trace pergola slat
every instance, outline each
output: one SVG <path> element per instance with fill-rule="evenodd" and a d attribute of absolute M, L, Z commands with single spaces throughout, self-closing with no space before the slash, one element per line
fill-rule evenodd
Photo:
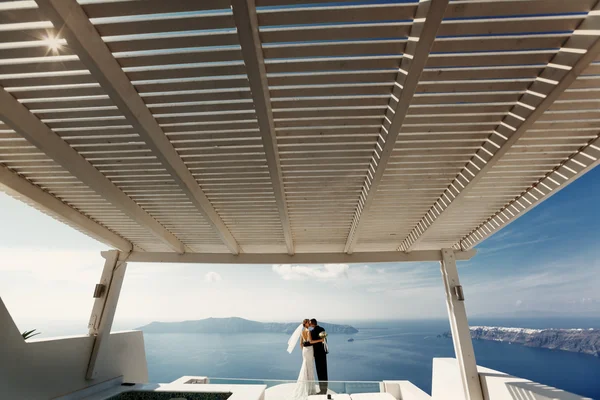
<path fill-rule="evenodd" d="M 185 1 L 109 1 L 39 0 L 41 9 L 32 1 L 9 2 L 0 6 L 0 84 L 14 104 L 30 110 L 25 122 L 38 121 L 66 153 L 84 162 L 113 187 L 107 196 L 88 184 L 53 160 L 56 155 L 7 125 L 0 123 L 0 163 L 57 201 L 120 236 L 141 251 L 179 251 L 215 253 L 402 252 L 474 246 L 587 171 L 598 159 L 597 135 L 600 128 L 600 56 L 594 55 L 598 38 L 598 0 L 468 0 L 440 1 L 371 2 L 318 0 L 233 0 Z M 54 9 L 74 11 L 66 26 Z M 138 208 L 157 224 L 131 217 Z M 130 200 L 116 208 L 114 189 Z M 165 244 L 162 228 L 180 243 Z M 592 62 L 580 68 L 582 58 Z"/>
<path fill-rule="evenodd" d="M 364 222 L 362 215 L 368 213 L 394 148 L 399 132 L 407 113 L 413 96 L 417 88 L 419 79 L 428 60 L 429 53 L 441 24 L 448 1 L 438 1 L 436 2 L 421 2 L 416 12 L 416 18 L 425 18 L 421 26 L 412 27 L 418 36 L 418 41 L 408 43 L 406 52 L 410 54 L 411 58 L 403 57 L 401 67 L 397 80 L 400 85 L 394 87 L 393 93 L 398 95 L 398 103 L 395 108 L 391 126 L 384 133 L 385 140 L 378 141 L 370 166 L 373 173 L 369 170 L 363 186 L 363 191 L 355 212 L 353 223 L 347 238 L 344 250 L 348 255 L 352 253 L 356 241 L 360 234 L 360 230 Z"/>
<path fill-rule="evenodd" d="M 258 31 L 258 22 L 254 0 L 232 0 L 232 7 L 237 27 L 243 55 L 248 74 L 249 81 L 259 125 L 271 182 L 287 248 L 289 254 L 294 254 L 294 245 L 285 191 L 283 187 L 283 180 L 276 138 L 275 124 L 273 120 L 273 116 L 262 49 Z"/>
<path fill-rule="evenodd" d="M 163 164 L 169 173 L 201 213 L 212 226 L 232 253 L 239 254 L 239 247 L 235 239 L 224 224 L 199 186 L 139 96 L 98 34 L 80 6 L 75 1 L 51 0 L 39 0 L 38 5 L 53 22 L 55 26 L 61 26 L 61 30 L 69 43 L 75 50 L 115 103 L 124 114 L 129 122 L 136 128 L 137 132 Z"/>
<path fill-rule="evenodd" d="M 0 118 L 13 129 L 71 173 L 75 177 L 101 195 L 110 203 L 140 224 L 175 251 L 184 253 L 184 245 L 171 233 L 162 226 L 134 202 L 80 155 L 42 123 L 3 89 L 0 89 Z M 1 163 L 6 156 L 0 156 Z M 25 159 L 31 159 L 31 156 L 26 156 Z"/>
<path fill-rule="evenodd" d="M 85 216 L 60 200 L 21 177 L 6 167 L 0 166 L 0 186 L 12 196 L 25 201 L 33 205 L 38 209 L 55 217 L 79 230 L 89 236 L 101 242 L 125 252 L 133 250 L 133 244 L 95 221 Z"/>
<path fill-rule="evenodd" d="M 521 121 L 513 119 L 509 123 L 503 122 L 483 145 L 474 158 L 470 161 L 447 189 L 399 246 L 399 250 L 410 251 L 443 220 L 443 216 L 462 204 L 465 198 L 481 179 L 509 152 L 530 152 L 527 148 L 517 149 L 514 144 L 525 134 L 564 91 L 568 89 L 582 71 L 586 69 L 600 54 L 600 39 L 594 36 L 594 40 L 586 53 L 580 56 L 578 60 L 564 76 L 543 99 L 539 99 L 536 105 L 522 111 L 528 116 Z M 535 151 L 540 153 L 553 152 L 572 151 L 572 148 L 541 148 Z M 580 29 L 598 25 L 596 20 L 584 22 Z M 500 145 L 493 146 L 490 142 L 496 143 L 501 138 Z M 563 47 L 569 47 L 568 40 Z M 521 98 L 524 104 L 529 103 Z M 476 165 L 476 170 L 472 165 Z"/>

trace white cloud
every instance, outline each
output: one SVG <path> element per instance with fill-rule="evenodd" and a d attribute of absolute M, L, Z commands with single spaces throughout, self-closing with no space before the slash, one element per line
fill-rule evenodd
<path fill-rule="evenodd" d="M 367 287 L 366 290 L 367 293 L 385 293 L 389 291 L 389 289 L 382 287 Z"/>
<path fill-rule="evenodd" d="M 45 322 L 53 321 L 49 324 L 60 324 L 78 320 L 79 333 L 84 333 L 90 311 L 93 305 L 92 291 L 102 274 L 104 261 L 99 252 L 78 250 L 70 251 L 33 248 L 16 248 L 0 247 L 0 296 L 20 329 L 41 328 Z"/>
<path fill-rule="evenodd" d="M 222 276 L 218 273 L 213 271 L 209 271 L 205 276 L 205 281 L 213 283 L 216 282 L 222 281 Z"/>
<path fill-rule="evenodd" d="M 443 304 L 444 289 L 437 268 L 432 268 L 432 264 L 422 264 L 413 263 L 402 265 L 383 265 L 376 267 L 365 265 L 327 264 L 321 266 L 283 265 L 273 265 L 273 271 L 283 279 L 290 281 L 314 280 L 328 282 L 334 290 L 348 291 L 358 296 L 368 295 L 371 301 L 382 301 L 387 298 L 396 301 L 407 300 L 408 304 L 416 299 L 421 299 L 418 305 L 411 306 L 410 312 L 414 316 L 422 315 L 439 314 L 444 311 Z M 436 309 L 435 305 L 440 305 Z"/>
<path fill-rule="evenodd" d="M 76 283 L 97 281 L 101 276 L 104 260 L 98 252 L 77 250 L 70 251 L 64 250 L 52 250 L 32 248 L 28 249 L 10 248 L 0 248 L 0 273 L 12 273 L 33 278 L 44 281 L 64 281 Z"/>
<path fill-rule="evenodd" d="M 326 280 L 336 280 L 348 277 L 349 265 L 345 264 L 325 264 L 322 266 L 308 266 L 285 264 L 279 264 L 277 265 L 273 265 L 273 271 L 279 275 L 283 280 L 303 280 L 307 279 Z"/>
<path fill-rule="evenodd" d="M 443 287 L 437 270 L 432 270 L 431 265 L 419 264 L 414 264 L 396 265 L 385 268 L 371 268 L 367 266 L 361 267 L 353 267 L 349 272 L 349 279 L 354 286 L 360 286 L 365 287 L 367 292 L 374 293 L 392 293 L 396 294 L 400 291 L 407 289 L 413 288 L 422 290 L 431 288 L 438 290 Z"/>
<path fill-rule="evenodd" d="M 551 259 L 536 260 L 529 264 L 522 264 L 500 276 L 496 275 L 488 276 L 484 274 L 471 275 L 465 274 L 463 281 L 463 286 L 468 296 L 470 312 L 477 314 L 518 309 L 549 311 L 564 313 L 569 312 L 590 312 L 598 310 L 598 304 L 588 300 L 595 298 L 600 280 L 600 265 L 597 250 L 576 255 L 567 253 L 565 257 L 558 257 Z"/>
<path fill-rule="evenodd" d="M 600 263 L 596 262 L 582 261 L 574 259 L 566 259 L 523 268 L 523 272 L 516 271 L 500 279 L 491 279 L 487 278 L 478 282 L 466 282 L 471 291 L 479 293 L 487 293 L 500 291 L 504 293 L 514 293 L 519 291 L 532 293 L 533 292 L 556 295 L 556 291 L 549 289 L 560 288 L 560 293 L 576 292 L 586 285 L 599 283 L 598 274 L 600 267 Z"/>
<path fill-rule="evenodd" d="M 511 237 L 512 241 L 506 241 L 502 243 L 495 246 L 483 247 L 479 250 L 480 254 L 485 254 L 485 255 L 501 251 L 505 251 L 517 247 L 527 246 L 531 247 L 531 245 L 540 244 L 548 242 L 554 239 L 550 237 L 545 237 L 528 240 L 519 241 L 513 234 Z"/>

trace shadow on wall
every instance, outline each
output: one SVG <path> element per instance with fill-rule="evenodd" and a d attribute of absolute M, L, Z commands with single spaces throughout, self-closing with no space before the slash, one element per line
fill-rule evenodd
<path fill-rule="evenodd" d="M 506 382 L 507 389 L 514 400 L 545 400 L 549 399 L 564 400 L 581 400 L 582 397 L 556 388 L 533 382 Z"/>

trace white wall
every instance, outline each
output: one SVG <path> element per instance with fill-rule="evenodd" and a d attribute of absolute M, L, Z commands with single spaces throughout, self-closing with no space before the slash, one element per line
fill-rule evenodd
<path fill-rule="evenodd" d="M 432 384 L 432 399 L 435 400 L 458 399 L 464 399 L 465 397 L 457 361 L 455 358 L 434 358 L 433 361 Z"/>
<path fill-rule="evenodd" d="M 142 332 L 124 332 L 111 334 L 106 358 L 99 360 L 100 374 L 94 381 L 86 381 L 85 376 L 94 340 L 91 336 L 78 336 L 63 338 L 32 340 L 26 343 L 23 339 L 0 297 L 0 392 L 3 398 L 12 399 L 45 400 L 64 395 L 122 375 L 125 382 L 147 383 L 148 377 L 146 359 Z"/>
<path fill-rule="evenodd" d="M 516 377 L 484 367 L 478 366 L 479 375 L 483 390 L 484 400 L 513 400 L 517 399 L 538 400 L 582 400 L 586 398 L 555 388 L 544 385 L 525 379 Z M 436 400 L 449 399 L 464 399 L 464 393 L 461 382 L 456 358 L 434 358 L 433 363 L 432 392 L 432 399 Z"/>
<path fill-rule="evenodd" d="M 479 367 L 479 373 L 483 388 L 485 400 L 512 400 L 516 399 L 539 400 L 581 400 L 586 398 L 555 388 L 538 383 L 525 379 L 512 376 L 493 370 L 487 368 Z"/>
<path fill-rule="evenodd" d="M 430 400 L 431 398 L 428 394 L 410 382 L 408 381 L 383 381 L 383 391 L 390 394 L 398 400 Z"/>

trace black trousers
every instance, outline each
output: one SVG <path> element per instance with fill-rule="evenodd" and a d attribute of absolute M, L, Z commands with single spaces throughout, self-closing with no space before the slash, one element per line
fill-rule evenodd
<path fill-rule="evenodd" d="M 316 353 L 315 356 L 315 362 L 317 375 L 319 383 L 320 391 L 322 392 L 326 392 L 328 388 L 327 358 L 325 353 Z"/>

